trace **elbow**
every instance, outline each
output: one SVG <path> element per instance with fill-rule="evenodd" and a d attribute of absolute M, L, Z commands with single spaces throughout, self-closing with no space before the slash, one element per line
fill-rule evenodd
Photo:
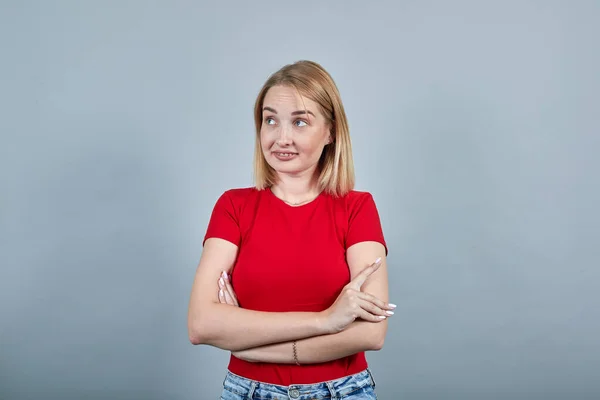
<path fill-rule="evenodd" d="M 383 349 L 385 340 L 385 336 L 383 335 L 376 335 L 373 341 L 371 348 L 372 351 L 378 351 Z"/>
<path fill-rule="evenodd" d="M 188 326 L 188 334 L 189 340 L 192 345 L 198 345 L 203 344 L 205 343 L 205 339 L 201 331 L 192 326 Z"/>
<path fill-rule="evenodd" d="M 224 349 L 226 348 L 222 330 L 216 322 L 213 314 L 209 312 L 202 312 L 200 315 L 188 316 L 188 336 L 189 340 L 192 345 L 209 345 Z"/>
<path fill-rule="evenodd" d="M 209 344 L 210 333 L 206 329 L 208 325 L 204 323 L 200 318 L 195 318 L 189 317 L 188 322 L 188 337 L 191 344 L 194 345 Z"/>
<path fill-rule="evenodd" d="M 193 345 L 197 345 L 204 344 L 205 341 L 201 335 L 197 332 L 190 329 L 188 329 L 188 334 L 190 343 Z"/>
<path fill-rule="evenodd" d="M 236 346 L 233 344 L 228 342 L 221 337 L 220 340 L 218 334 L 214 331 L 209 331 L 206 324 L 197 323 L 199 324 L 189 324 L 188 331 L 189 340 L 192 345 L 209 345 L 221 349 L 231 351 L 231 352 L 245 350 L 245 347 Z"/>
<path fill-rule="evenodd" d="M 385 326 L 379 326 L 371 336 L 371 340 L 372 339 L 370 344 L 371 348 L 370 350 L 374 351 L 378 351 L 383 349 L 385 342 L 385 341 L 387 330 Z"/>

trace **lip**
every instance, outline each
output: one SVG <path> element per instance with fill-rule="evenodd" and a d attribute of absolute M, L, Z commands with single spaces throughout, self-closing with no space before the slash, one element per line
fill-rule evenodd
<path fill-rule="evenodd" d="M 272 152 L 272 153 L 274 157 L 281 161 L 288 161 L 293 159 L 299 154 L 297 153 L 292 152 L 276 151 Z"/>

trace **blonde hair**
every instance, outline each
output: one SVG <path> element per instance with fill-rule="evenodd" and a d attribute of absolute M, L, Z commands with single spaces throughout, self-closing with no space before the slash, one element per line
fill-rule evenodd
<path fill-rule="evenodd" d="M 303 60 L 286 65 L 269 77 L 258 94 L 254 108 L 254 116 L 256 132 L 254 162 L 254 178 L 256 188 L 260 190 L 270 187 L 278 181 L 276 173 L 266 160 L 262 151 L 260 136 L 262 121 L 264 99 L 269 89 L 275 86 L 281 85 L 293 87 L 302 95 L 317 103 L 322 114 L 331 125 L 332 143 L 325 146 L 318 165 L 319 176 L 318 180 L 319 190 L 335 196 L 343 196 L 354 188 L 355 179 L 351 143 L 347 119 L 338 89 L 334 81 L 327 71 L 320 65 L 312 61 Z"/>

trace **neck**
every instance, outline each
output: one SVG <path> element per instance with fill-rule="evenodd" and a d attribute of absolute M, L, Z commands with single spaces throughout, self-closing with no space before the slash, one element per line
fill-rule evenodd
<path fill-rule="evenodd" d="M 291 204 L 301 204 L 312 200 L 318 196 L 319 192 L 316 175 L 294 176 L 279 174 L 278 182 L 271 187 L 271 191 L 278 197 L 284 201 Z"/>

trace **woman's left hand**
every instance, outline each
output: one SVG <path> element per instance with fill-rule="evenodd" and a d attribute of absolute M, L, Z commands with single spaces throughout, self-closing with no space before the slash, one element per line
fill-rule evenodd
<path fill-rule="evenodd" d="M 219 293 L 218 297 L 221 304 L 226 304 L 239 307 L 237 297 L 230 282 L 229 278 L 226 272 L 224 271 L 219 279 L 218 283 L 219 289 Z"/>

